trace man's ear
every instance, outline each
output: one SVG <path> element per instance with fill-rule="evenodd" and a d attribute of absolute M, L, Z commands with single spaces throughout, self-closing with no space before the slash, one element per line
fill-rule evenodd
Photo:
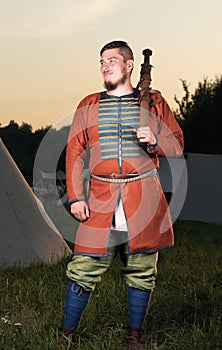
<path fill-rule="evenodd" d="M 134 65 L 134 61 L 132 60 L 128 60 L 127 63 L 127 70 L 130 71 L 133 69 Z"/>

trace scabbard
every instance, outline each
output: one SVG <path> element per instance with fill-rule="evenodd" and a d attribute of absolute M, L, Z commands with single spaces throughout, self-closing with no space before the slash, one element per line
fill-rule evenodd
<path fill-rule="evenodd" d="M 148 126 L 149 107 L 149 103 L 148 99 L 144 99 L 140 101 L 140 127 L 143 127 Z"/>

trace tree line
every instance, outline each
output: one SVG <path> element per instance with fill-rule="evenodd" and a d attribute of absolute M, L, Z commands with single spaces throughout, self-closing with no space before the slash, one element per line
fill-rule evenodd
<path fill-rule="evenodd" d="M 31 125 L 23 122 L 20 126 L 12 119 L 6 127 L 0 127 L 0 137 L 17 165 L 28 183 L 32 186 L 33 176 L 33 171 L 35 159 L 40 145 L 43 139 L 46 135 L 46 133 L 52 142 L 48 142 L 46 153 L 42 155 L 43 160 L 42 163 L 43 167 L 42 171 L 48 172 L 52 172 L 53 170 L 50 164 L 50 158 L 52 158 L 56 147 L 59 148 L 61 143 L 63 144 L 65 139 L 68 137 L 69 127 L 64 127 L 59 130 L 54 129 L 49 126 L 43 128 L 43 127 L 34 131 Z M 65 171 L 65 148 L 62 148 L 60 158 L 58 159 L 57 170 L 61 170 Z"/>
<path fill-rule="evenodd" d="M 190 94 L 189 85 L 185 80 L 181 80 L 184 94 L 180 101 L 175 95 L 175 100 L 177 104 L 177 108 L 173 112 L 181 127 L 184 133 L 185 143 L 185 152 L 215 154 L 222 154 L 222 140 L 221 136 L 222 124 L 222 75 L 212 80 L 204 79 L 203 82 L 199 82 L 193 94 Z M 12 119 L 8 125 L 0 128 L 0 138 L 1 138 L 29 184 L 32 184 L 32 177 L 33 169 L 36 153 L 43 138 L 50 131 L 51 137 L 59 141 L 60 139 L 68 136 L 69 127 L 64 127 L 59 130 L 53 129 L 49 126 L 34 131 L 31 125 L 23 122 L 20 126 Z M 64 148 L 58 161 L 57 169 L 65 171 L 65 148 Z M 44 170 L 50 172 L 46 164 Z M 54 148 L 56 143 L 52 142 Z M 48 151 L 53 153 L 53 149 Z"/>
<path fill-rule="evenodd" d="M 199 82 L 195 91 L 192 95 L 189 90 L 189 85 L 185 80 L 181 80 L 184 92 L 183 98 L 179 101 L 175 95 L 175 100 L 178 107 L 174 112 L 175 115 L 184 133 L 185 145 L 185 152 L 212 154 L 222 154 L 222 140 L 221 136 L 222 124 L 222 75 L 212 80 L 204 79 L 203 82 Z"/>

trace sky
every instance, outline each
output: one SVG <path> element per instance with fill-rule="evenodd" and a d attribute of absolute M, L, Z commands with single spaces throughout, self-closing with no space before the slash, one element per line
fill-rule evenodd
<path fill-rule="evenodd" d="M 132 77 L 133 86 L 136 86 L 139 79 L 140 69 L 143 59 L 142 50 L 149 47 L 153 52 L 151 59 L 152 69 L 152 88 L 160 90 L 172 109 L 176 108 L 174 97 L 181 99 L 183 95 L 181 79 L 187 80 L 191 92 L 195 91 L 199 82 L 206 78 L 214 80 L 217 75 L 222 75 L 222 42 L 221 38 L 222 28 L 221 14 L 222 10 L 222 0 L 164 0 L 160 1 L 138 0 L 114 0 L 110 1 L 98 0 L 0 0 L 0 90 L 0 123 L 3 127 L 13 120 L 20 125 L 24 122 L 32 125 L 33 130 L 50 125 L 56 125 L 63 122 L 67 116 L 72 116 L 75 109 L 82 98 L 91 93 L 103 90 L 103 82 L 99 69 L 99 52 L 102 46 L 111 40 L 125 40 L 133 48 L 135 59 L 135 66 Z"/>

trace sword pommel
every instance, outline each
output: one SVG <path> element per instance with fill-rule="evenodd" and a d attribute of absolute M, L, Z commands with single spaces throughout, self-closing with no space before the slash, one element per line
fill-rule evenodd
<path fill-rule="evenodd" d="M 152 51 L 151 50 L 147 48 L 148 49 L 144 49 L 142 53 L 143 53 L 144 57 L 144 63 L 148 63 L 149 65 L 149 61 L 151 54 L 152 56 Z"/>

